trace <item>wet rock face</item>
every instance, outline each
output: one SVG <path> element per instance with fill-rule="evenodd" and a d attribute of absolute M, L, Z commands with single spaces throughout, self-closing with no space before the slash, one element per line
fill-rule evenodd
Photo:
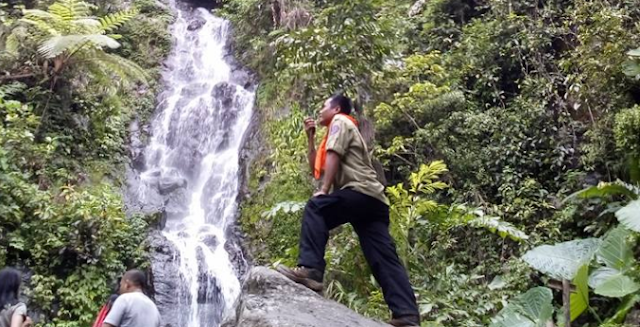
<path fill-rule="evenodd" d="M 172 243 L 168 240 L 158 231 L 155 231 L 150 234 L 149 238 L 151 257 L 152 285 L 156 304 L 162 315 L 162 327 L 179 327 L 179 321 L 177 321 L 178 313 L 174 312 L 179 308 L 178 304 L 180 300 L 180 274 L 175 259 L 176 255 L 176 251 Z"/>
<path fill-rule="evenodd" d="M 200 29 L 206 22 L 205 20 L 196 18 L 190 22 L 187 28 L 190 31 L 194 31 Z"/>
<path fill-rule="evenodd" d="M 323 298 L 305 287 L 293 282 L 276 272 L 264 267 L 256 267 L 251 270 L 243 286 L 243 291 L 236 310 L 235 316 L 227 318 L 222 326 L 227 327 L 359 327 L 390 327 L 388 325 L 368 319 L 356 313 L 344 306 L 333 301 Z"/>
<path fill-rule="evenodd" d="M 198 186 L 201 181 L 198 173 L 204 156 L 210 153 L 207 141 L 218 146 L 212 150 L 220 152 L 228 147 L 234 134 L 230 132 L 240 118 L 233 108 L 245 106 L 246 91 L 254 92 L 257 86 L 254 74 L 242 68 L 231 56 L 225 58 L 231 68 L 229 80 L 213 85 L 200 79 L 187 79 L 184 84 L 166 83 L 164 92 L 159 96 L 157 112 L 165 112 L 170 103 L 162 94 L 176 94 L 178 98 L 175 108 L 194 107 L 185 117 L 181 117 L 185 112 L 177 110 L 169 117 L 165 145 L 173 150 L 169 153 L 147 146 L 148 140 L 138 137 L 145 131 L 152 136 L 153 125 L 140 126 L 136 123 L 131 126 L 131 134 L 137 136 L 131 141 L 130 150 L 131 162 L 127 171 L 127 185 L 125 192 L 127 214 L 153 214 L 162 217 L 161 222 L 155 228 L 169 232 L 183 229 L 183 219 L 189 212 L 193 188 Z M 180 266 L 181 260 L 179 250 L 158 230 L 150 232 L 148 239 L 150 246 L 152 293 L 163 319 L 162 327 L 183 327 L 188 325 L 185 308 L 198 301 L 200 326 L 219 326 L 224 304 L 220 295 L 221 281 L 213 276 L 207 276 L 205 264 L 197 267 L 197 297 L 192 297 L 193 290 L 187 287 L 189 276 L 183 276 Z M 212 234 L 203 233 L 199 239 L 205 247 L 214 248 L 223 246 L 228 253 L 237 276 L 242 276 L 249 270 L 241 245 L 241 233 L 233 223 L 224 230 L 226 242 Z M 186 0 L 177 5 L 184 12 L 187 25 L 179 29 L 190 31 L 186 37 L 194 38 L 196 34 L 205 34 L 211 26 L 201 16 L 199 7 L 213 6 L 218 0 Z M 198 65 L 183 65 L 182 61 L 166 61 L 165 70 L 178 77 L 198 75 Z M 214 191 L 225 179 L 214 176 L 204 181 L 206 186 L 202 194 L 203 199 L 213 199 Z M 215 222 L 223 213 L 213 210 L 208 202 L 203 207 L 207 213 L 206 220 Z M 241 158 L 242 172 L 246 171 L 244 163 L 251 155 L 244 151 Z M 166 163 L 161 170 L 153 164 L 164 158 Z M 196 254 L 200 264 L 204 262 L 201 249 Z M 183 238 L 189 236 L 185 233 L 176 235 Z M 241 173 L 240 179 L 243 184 L 246 179 Z M 228 39 L 223 45 L 230 46 Z"/>
<path fill-rule="evenodd" d="M 161 195 L 166 195 L 171 193 L 178 189 L 187 187 L 187 180 L 180 176 L 165 176 L 159 180 L 158 185 L 158 190 Z"/>

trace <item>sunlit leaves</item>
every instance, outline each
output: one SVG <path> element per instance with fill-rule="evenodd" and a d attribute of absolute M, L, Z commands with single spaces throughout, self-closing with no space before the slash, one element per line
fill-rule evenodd
<path fill-rule="evenodd" d="M 572 280 L 576 275 L 580 267 L 590 262 L 601 243 L 601 240 L 594 238 L 564 242 L 553 245 L 545 245 L 539 246 L 527 252 L 522 258 L 534 268 L 559 280 L 566 279 Z"/>

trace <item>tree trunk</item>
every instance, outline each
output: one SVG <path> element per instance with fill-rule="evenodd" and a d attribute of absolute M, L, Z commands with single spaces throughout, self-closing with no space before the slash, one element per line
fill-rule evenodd
<path fill-rule="evenodd" d="M 570 303 L 571 287 L 571 283 L 568 279 L 563 279 L 562 283 L 563 291 L 562 295 L 563 297 L 563 304 L 565 320 L 565 327 L 571 327 L 571 322 Z"/>

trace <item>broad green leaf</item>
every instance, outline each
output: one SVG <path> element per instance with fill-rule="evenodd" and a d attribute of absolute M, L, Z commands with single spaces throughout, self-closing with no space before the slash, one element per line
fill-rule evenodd
<path fill-rule="evenodd" d="M 535 248 L 529 251 L 523 256 L 523 260 L 537 270 L 559 280 L 566 279 L 573 280 L 579 268 L 590 261 L 601 243 L 601 240 L 596 238 L 590 238 L 565 242 L 554 245 L 543 245 Z"/>
<path fill-rule="evenodd" d="M 623 225 L 629 229 L 636 232 L 640 232 L 640 200 L 634 200 L 621 209 L 616 212 L 616 216 L 622 225 Z"/>
<path fill-rule="evenodd" d="M 604 239 L 602 244 L 598 250 L 597 254 L 598 258 L 604 262 L 606 266 L 620 270 L 622 270 L 634 264 L 634 262 L 632 250 L 627 241 L 628 237 L 632 234 L 629 230 L 621 226 L 619 226 L 610 231 Z"/>
<path fill-rule="evenodd" d="M 500 312 L 496 318 L 492 319 L 492 324 L 491 322 L 490 327 L 536 327 L 536 324 L 525 316 L 513 308 L 508 306 Z"/>
<path fill-rule="evenodd" d="M 485 228 L 489 230 L 494 233 L 497 233 L 500 237 L 504 238 L 508 237 L 515 241 L 521 241 L 526 240 L 530 237 L 510 223 L 502 220 L 498 217 L 485 216 L 481 216 L 472 220 L 469 222 L 472 226 Z"/>
<path fill-rule="evenodd" d="M 589 304 L 589 289 L 587 284 L 589 265 L 585 264 L 579 269 L 577 274 L 572 283 L 576 286 L 576 292 L 570 293 L 570 309 L 571 321 L 573 321 L 579 316 L 588 308 Z"/>
<path fill-rule="evenodd" d="M 640 48 L 637 49 L 628 51 L 627 54 L 630 56 L 640 57 Z"/>
<path fill-rule="evenodd" d="M 622 297 L 640 290 L 640 285 L 634 281 L 629 277 L 625 275 L 620 273 L 612 276 L 605 281 L 600 284 L 594 291 L 597 294 L 609 297 Z"/>
<path fill-rule="evenodd" d="M 296 213 L 302 210 L 305 206 L 305 202 L 287 201 L 283 202 L 279 202 L 270 209 L 262 213 L 261 217 L 270 219 L 275 217 L 282 212 L 286 214 Z"/>
<path fill-rule="evenodd" d="M 628 60 L 622 63 L 622 70 L 625 75 L 634 78 L 640 75 L 640 64 L 637 62 L 633 60 Z"/>
<path fill-rule="evenodd" d="M 576 197 L 584 199 L 591 198 L 599 198 L 616 195 L 623 195 L 628 197 L 631 199 L 636 199 L 639 195 L 635 192 L 635 188 L 631 185 L 620 181 L 614 182 L 600 182 L 597 186 L 593 186 L 577 192 L 567 197 L 565 200 L 566 201 Z"/>
<path fill-rule="evenodd" d="M 550 289 L 545 287 L 535 287 L 518 297 L 516 302 L 521 309 L 523 313 L 538 325 L 543 324 L 552 317 L 553 313 L 552 297 L 552 293 Z"/>
<path fill-rule="evenodd" d="M 620 271 L 614 268 L 606 267 L 601 267 L 596 270 L 592 272 L 589 278 L 588 283 L 589 286 L 594 289 L 598 288 L 602 284 L 609 279 L 616 275 L 620 274 Z"/>
<path fill-rule="evenodd" d="M 552 302 L 553 296 L 551 290 L 545 287 L 535 287 L 522 294 L 514 299 L 492 320 L 491 327 L 540 327 L 545 326 L 547 321 L 550 320 L 553 314 L 553 307 Z"/>
<path fill-rule="evenodd" d="M 501 275 L 496 275 L 498 276 L 495 276 L 491 283 L 488 286 L 488 288 L 492 290 L 501 289 L 505 287 L 506 285 Z"/>

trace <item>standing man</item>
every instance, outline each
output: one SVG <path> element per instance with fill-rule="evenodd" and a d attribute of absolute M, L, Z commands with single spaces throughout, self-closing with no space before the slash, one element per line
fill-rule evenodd
<path fill-rule="evenodd" d="M 119 291 L 120 295 L 114 302 L 112 307 L 104 321 L 102 327 L 160 327 L 160 314 L 155 304 L 142 292 L 146 285 L 146 277 L 142 271 L 135 269 L 127 271 L 121 279 Z"/>
<path fill-rule="evenodd" d="M 375 278 L 380 285 L 386 302 L 392 312 L 390 324 L 399 327 L 408 327 L 419 326 L 420 319 L 415 297 L 408 276 L 397 255 L 394 243 L 389 233 L 389 202 L 384 193 L 384 186 L 378 181 L 365 143 L 358 129 L 356 120 L 349 115 L 352 110 L 351 100 L 343 95 L 335 95 L 327 100 L 319 113 L 319 123 L 328 128 L 327 134 L 317 151 L 315 147 L 315 121 L 311 118 L 305 119 L 305 128 L 308 138 L 309 151 L 308 156 L 309 164 L 316 179 L 322 179 L 322 187 L 309 201 L 304 210 L 299 248 L 298 266 L 294 268 L 279 266 L 278 270 L 288 278 L 317 292 L 321 292 L 323 288 L 323 277 L 326 264 L 324 256 L 330 230 L 346 223 L 351 223 L 359 238 L 362 250 Z"/>

